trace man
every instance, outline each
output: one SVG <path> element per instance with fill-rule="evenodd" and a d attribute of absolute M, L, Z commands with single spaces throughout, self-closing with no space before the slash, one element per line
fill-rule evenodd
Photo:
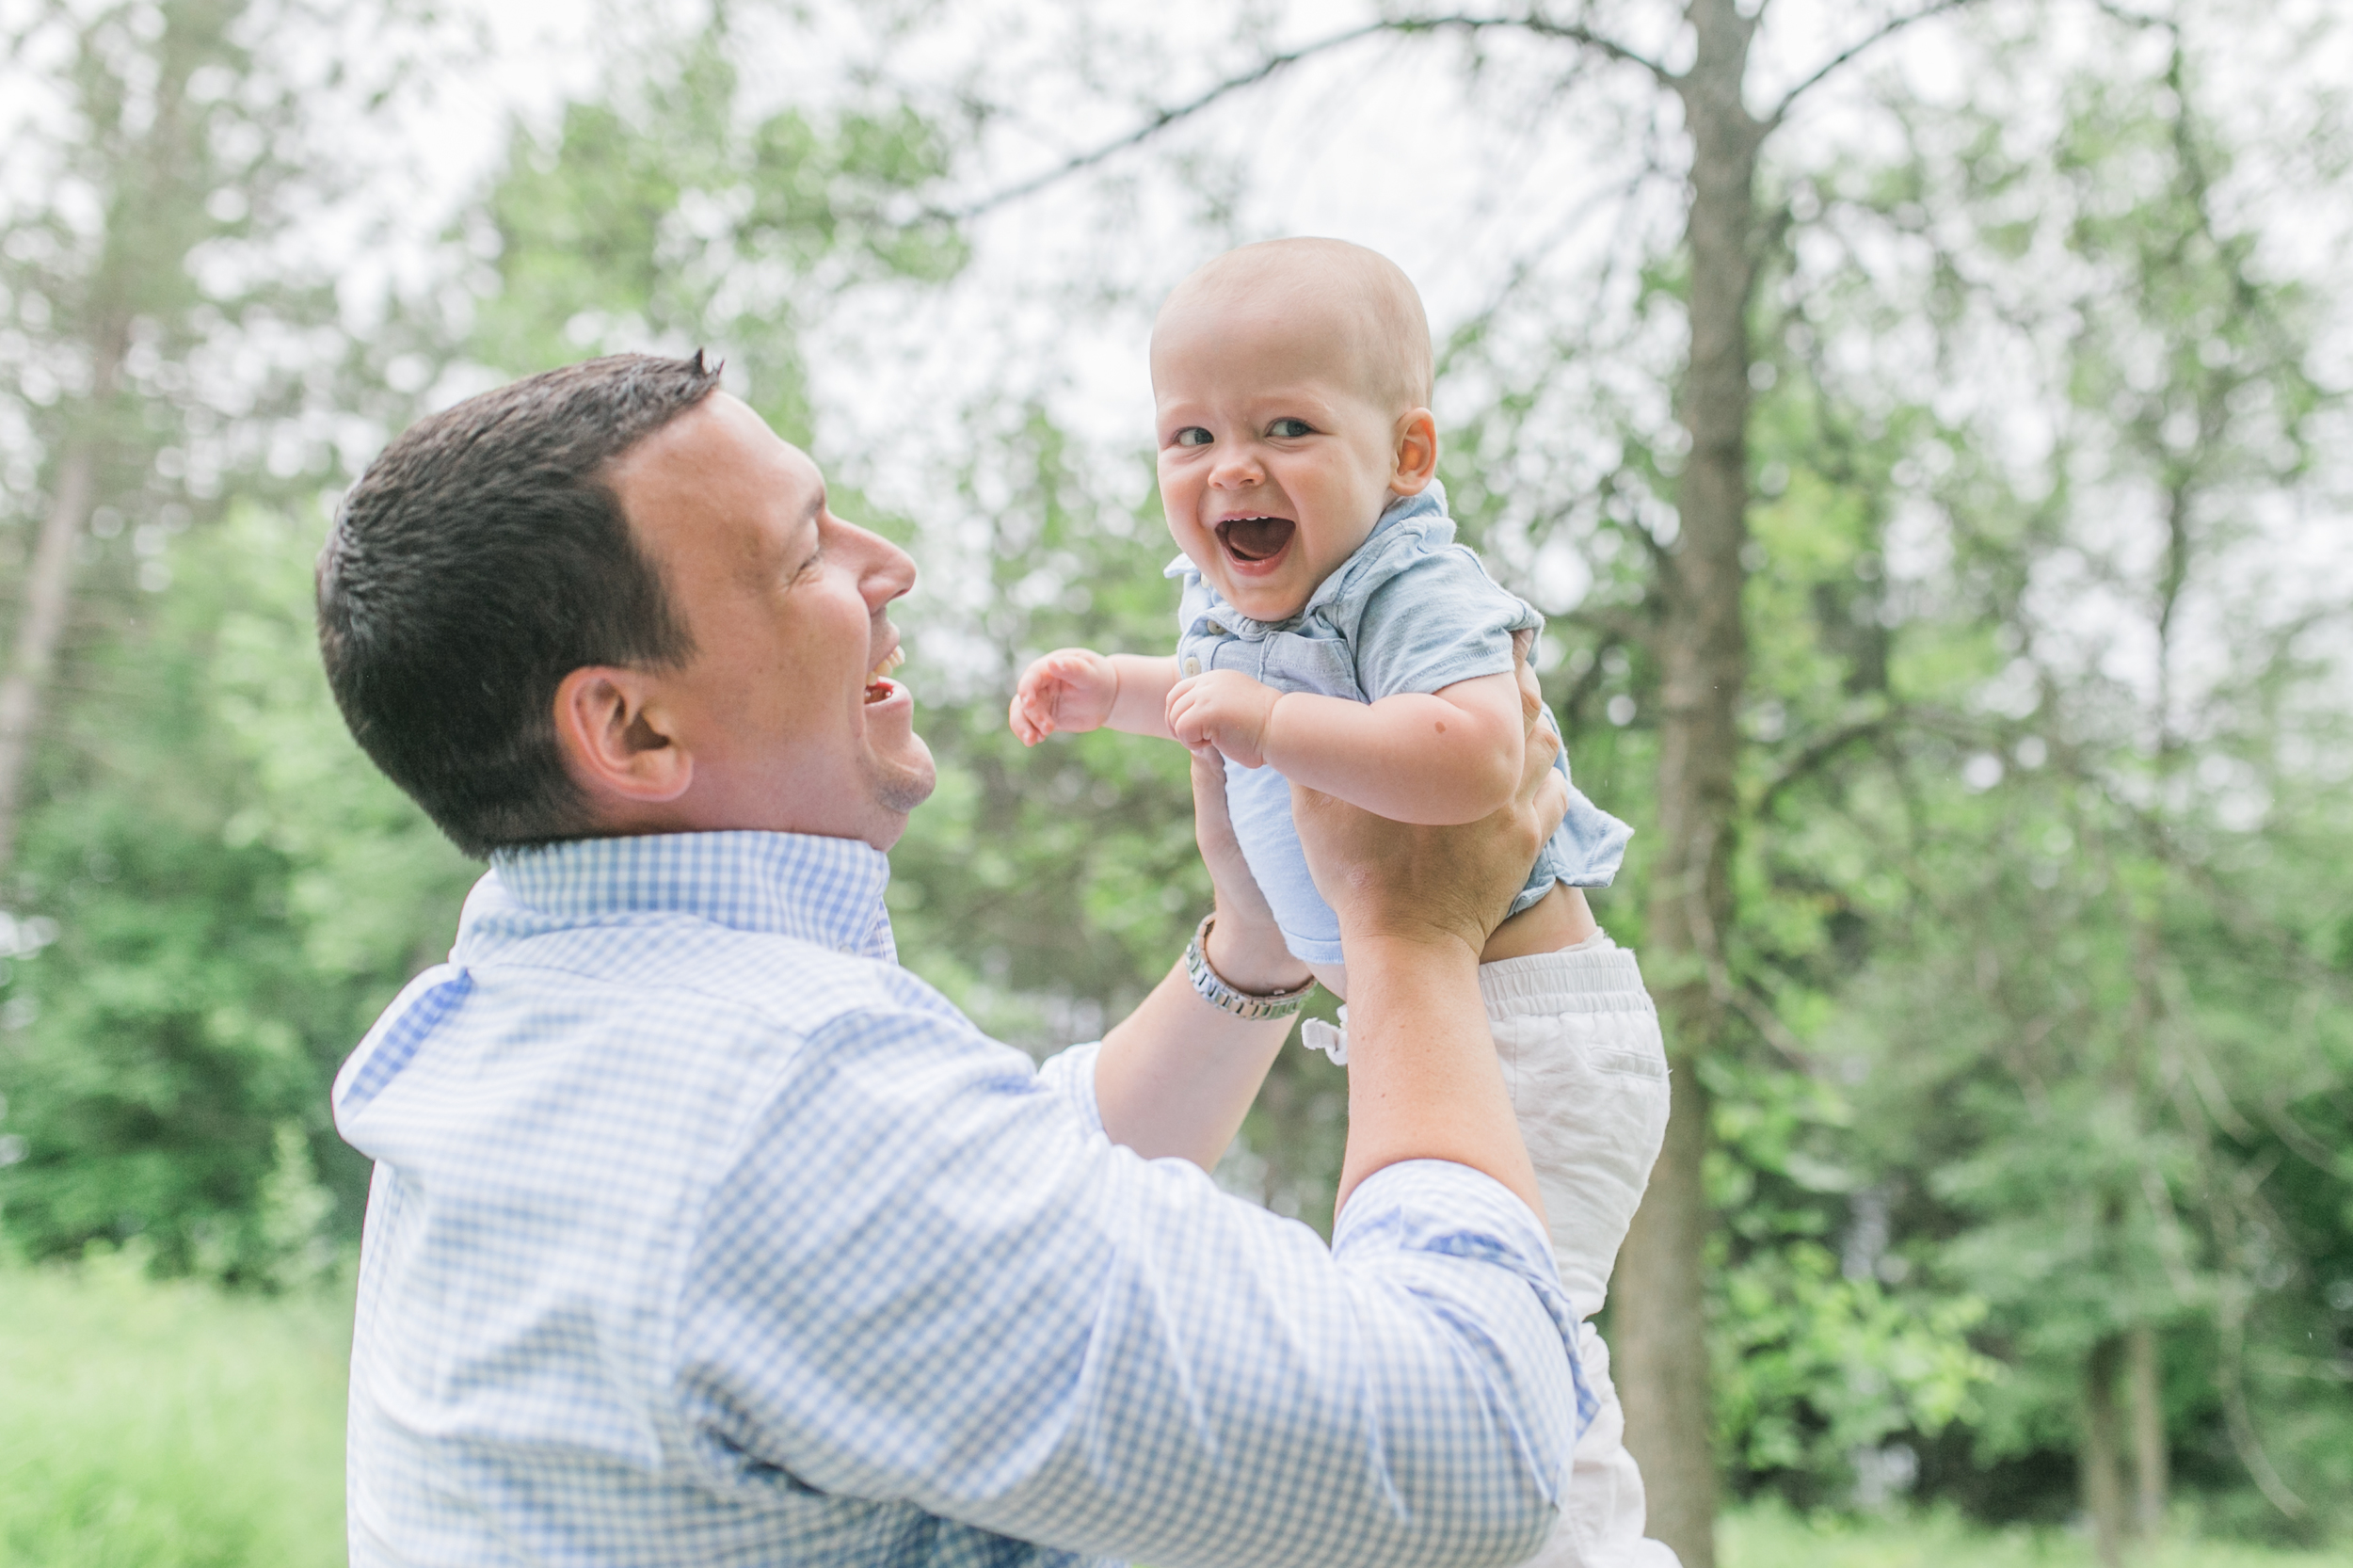
<path fill-rule="evenodd" d="M 1509 824 L 1409 830 L 1303 793 L 1301 839 L 1369 978 L 1352 1000 L 1351 1124 L 1334 1244 L 1219 1192 L 1206 1176 L 1241 1121 L 1305 989 L 1233 845 L 1213 776 L 1195 793 L 1216 904 L 1192 954 L 1108 1037 L 1033 1068 L 897 967 L 881 899 L 888 848 L 934 785 L 886 609 L 914 580 L 904 553 L 830 513 L 821 474 L 695 360 L 623 356 L 552 372 L 469 400 L 401 436 L 351 491 L 319 564 L 321 640 L 331 684 L 359 742 L 488 872 L 469 900 L 450 961 L 417 977 L 351 1056 L 333 1091 L 340 1129 L 375 1160 L 350 1384 L 349 1523 L 354 1563 L 1029 1563 L 1137 1558 L 1159 1565 L 1499 1563 L 1527 1556 L 1549 1528 L 1587 1399 L 1564 1347 L 1574 1331 L 1478 998 L 1477 955 L 1562 806 L 1540 739 Z"/>

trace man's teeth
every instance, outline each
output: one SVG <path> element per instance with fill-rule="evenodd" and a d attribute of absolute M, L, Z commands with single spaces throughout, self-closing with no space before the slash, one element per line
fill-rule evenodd
<path fill-rule="evenodd" d="M 904 648 L 894 648 L 870 671 L 869 685 L 877 684 L 881 682 L 904 663 Z"/>

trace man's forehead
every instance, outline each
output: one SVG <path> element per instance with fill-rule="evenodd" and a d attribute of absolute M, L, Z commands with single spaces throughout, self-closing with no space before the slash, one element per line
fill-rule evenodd
<path fill-rule="evenodd" d="M 718 392 L 618 457 L 610 472 L 613 488 L 644 542 L 659 550 L 716 546 L 733 554 L 775 552 L 813 525 L 826 503 L 824 480 L 812 459 L 774 434 L 755 410 L 725 392 Z"/>

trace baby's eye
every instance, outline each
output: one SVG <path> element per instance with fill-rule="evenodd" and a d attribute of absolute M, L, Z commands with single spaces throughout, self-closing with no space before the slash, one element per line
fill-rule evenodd
<path fill-rule="evenodd" d="M 1313 427 L 1302 419 L 1286 417 L 1275 421 L 1270 428 L 1270 435 L 1277 438 L 1293 439 L 1306 436 L 1313 433 Z"/>
<path fill-rule="evenodd" d="M 1181 447 L 1191 447 L 1210 444 L 1213 436 L 1205 428 L 1197 426 L 1181 427 L 1176 434 L 1174 443 Z"/>

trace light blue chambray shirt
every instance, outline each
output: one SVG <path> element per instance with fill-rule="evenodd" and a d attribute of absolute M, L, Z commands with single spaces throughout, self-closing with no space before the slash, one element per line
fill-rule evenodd
<path fill-rule="evenodd" d="M 1434 481 L 1415 496 L 1392 499 L 1366 540 L 1315 589 L 1298 615 L 1280 622 L 1261 622 L 1241 613 L 1181 554 L 1165 570 L 1182 584 L 1177 654 L 1180 676 L 1233 668 L 1273 687 L 1367 702 L 1404 693 L 1429 694 L 1462 680 L 1513 670 L 1514 633 L 1543 629 L 1543 614 L 1493 581 L 1474 552 L 1457 541 L 1442 486 Z M 1272 768 L 1226 767 L 1229 812 L 1253 876 L 1268 898 L 1291 953 L 1311 965 L 1343 961 L 1337 918 L 1315 888 L 1291 817 L 1289 781 Z M 1511 912 L 1530 907 L 1557 882 L 1578 888 L 1608 886 L 1622 863 L 1632 830 L 1575 788 L 1564 747 L 1554 760 L 1570 795 L 1564 819 L 1540 854 Z M 1558 729 L 1548 709 L 1543 722 Z"/>
<path fill-rule="evenodd" d="M 896 965 L 883 902 L 887 859 L 856 840 L 740 832 L 576 841 L 499 856 L 468 901 L 452 957 L 411 982 L 344 1066 L 333 1091 L 339 1129 L 374 1160 L 349 1388 L 350 1558 L 355 1564 L 1052 1564 L 1139 1558 L 1156 1564 L 1471 1564 L 1515 1560 L 1544 1538 L 1592 1401 L 1568 1351 L 1576 1324 L 1535 1216 L 1497 1182 L 1446 1161 L 1391 1165 L 1356 1189 L 1328 1250 L 1312 1231 L 1225 1193 L 1185 1160 L 1146 1160 L 1106 1140 L 1093 1096 L 1094 1047 L 1074 1048 L 1037 1069 Z"/>

